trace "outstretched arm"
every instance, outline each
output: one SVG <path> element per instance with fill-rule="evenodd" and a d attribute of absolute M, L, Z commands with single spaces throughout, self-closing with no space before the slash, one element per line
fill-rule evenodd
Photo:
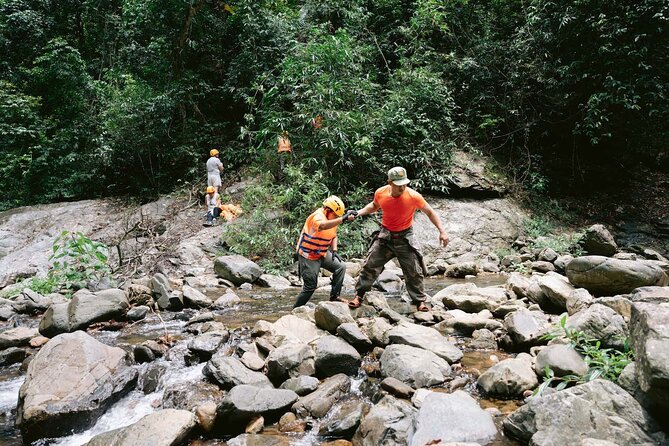
<path fill-rule="evenodd" d="M 379 206 L 376 202 L 373 201 L 369 203 L 366 206 L 359 210 L 357 216 L 364 216 L 377 212 L 380 207 Z"/>
<path fill-rule="evenodd" d="M 445 247 L 449 244 L 449 238 L 444 229 L 443 228 L 441 221 L 439 217 L 430 205 L 426 203 L 421 211 L 427 216 L 432 223 L 439 231 L 439 239 L 441 244 Z"/>

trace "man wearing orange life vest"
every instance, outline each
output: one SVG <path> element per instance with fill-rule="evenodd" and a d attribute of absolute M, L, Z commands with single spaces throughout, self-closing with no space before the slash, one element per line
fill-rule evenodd
<path fill-rule="evenodd" d="M 429 309 L 425 303 L 426 296 L 423 285 L 423 280 L 427 272 L 420 252 L 417 248 L 413 236 L 412 227 L 415 210 L 421 210 L 439 231 L 440 245 L 447 246 L 449 239 L 438 216 L 419 192 L 407 187 L 409 181 L 405 168 L 395 167 L 388 171 L 388 184 L 376 190 L 373 201 L 352 216 L 354 217 L 368 215 L 381 209 L 383 213 L 382 218 L 382 227 L 370 247 L 356 285 L 356 297 L 348 304 L 352 308 L 358 308 L 362 303 L 365 293 L 370 290 L 374 282 L 383 270 L 385 264 L 394 257 L 398 259 L 405 278 L 407 291 L 419 311 L 428 311 Z"/>
<path fill-rule="evenodd" d="M 348 302 L 340 298 L 340 294 L 346 270 L 345 264 L 337 254 L 337 227 L 341 224 L 351 220 L 353 211 L 345 212 L 345 208 L 341 199 L 334 195 L 327 198 L 323 203 L 323 207 L 318 209 L 307 218 L 298 241 L 297 250 L 300 275 L 303 281 L 303 288 L 296 300 L 294 308 L 307 304 L 317 286 L 320 267 L 332 272 L 330 300 L 335 301 Z"/>

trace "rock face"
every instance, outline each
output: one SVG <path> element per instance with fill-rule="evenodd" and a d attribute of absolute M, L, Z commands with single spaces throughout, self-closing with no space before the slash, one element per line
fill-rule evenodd
<path fill-rule="evenodd" d="M 435 440 L 441 440 L 441 443 L 458 442 L 468 442 L 486 445 L 495 438 L 497 431 L 491 415 L 479 407 L 478 403 L 469 395 L 462 391 L 457 391 L 451 394 L 432 392 L 424 399 L 417 415 L 414 420 L 414 431 L 409 444 L 413 446 L 423 446 Z"/>
<path fill-rule="evenodd" d="M 85 289 L 76 292 L 68 303 L 53 304 L 46 312 L 40 322 L 39 330 L 42 335 L 52 337 L 60 334 L 84 329 L 94 322 L 106 321 L 124 316 L 129 307 L 129 302 L 125 291 L 118 289 L 109 289 L 93 293 Z"/>
<path fill-rule="evenodd" d="M 391 396 L 387 396 L 377 403 L 363 419 L 352 440 L 353 444 L 366 446 L 377 445 L 406 445 L 409 441 L 409 433 L 412 428 L 412 422 L 417 410 L 409 403 L 403 400 L 397 399 Z"/>
<path fill-rule="evenodd" d="M 386 377 L 390 376 L 415 387 L 427 387 L 443 383 L 451 373 L 450 364 L 435 354 L 429 351 L 405 345 L 394 344 L 387 347 L 384 351 L 380 358 L 382 375 Z"/>
<path fill-rule="evenodd" d="M 622 260 L 599 256 L 577 257 L 568 264 L 565 271 L 570 282 L 575 286 L 584 288 L 597 295 L 612 296 L 618 294 L 624 294 L 632 292 L 635 288 L 655 285 L 662 286 L 669 284 L 669 278 L 659 265 L 648 261 L 642 261 Z"/>
<path fill-rule="evenodd" d="M 126 354 L 122 349 L 106 346 L 82 331 L 59 335 L 48 342 L 35 356 L 28 367 L 25 381 L 20 389 L 17 410 L 17 424 L 20 428 L 25 441 L 30 442 L 39 438 L 64 436 L 73 430 L 80 431 L 89 428 L 109 406 L 133 387 L 137 377 L 137 371 L 126 364 Z"/>
<path fill-rule="evenodd" d="M 181 443 L 186 440 L 197 425 L 196 417 L 191 412 L 183 410 L 165 409 L 145 416 L 139 421 L 127 427 L 106 432 L 96 436 L 88 442 L 86 446 L 135 446 L 139 445 L 170 446 Z"/>
<path fill-rule="evenodd" d="M 505 433 L 524 442 L 539 446 L 573 445 L 576 438 L 613 439 L 620 445 L 641 445 L 648 446 L 664 444 L 657 427 L 635 399 L 623 389 L 610 381 L 599 379 L 538 398 L 534 398 L 514 412 L 503 422 Z M 658 438 L 650 437 L 655 434 Z"/>
<path fill-rule="evenodd" d="M 237 286 L 238 286 L 244 283 L 252 283 L 258 279 L 262 274 L 262 270 L 257 264 L 242 256 L 238 255 L 231 256 L 222 256 L 215 259 L 214 265 L 214 269 L 217 274 L 224 279 L 228 280 Z"/>
<path fill-rule="evenodd" d="M 635 303 L 632 307 L 632 316 L 630 322 L 630 334 L 631 342 L 636 358 L 636 375 L 640 388 L 654 401 L 665 409 L 669 408 L 669 307 L 644 303 Z"/>
<path fill-rule="evenodd" d="M 581 243 L 586 252 L 591 255 L 606 256 L 613 256 L 617 251 L 618 247 L 611 233 L 601 224 L 596 224 L 587 229 L 581 241 Z"/>

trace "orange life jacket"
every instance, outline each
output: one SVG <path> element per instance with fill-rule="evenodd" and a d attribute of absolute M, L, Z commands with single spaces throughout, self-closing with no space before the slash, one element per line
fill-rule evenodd
<path fill-rule="evenodd" d="M 278 153 L 286 152 L 291 153 L 292 151 L 292 146 L 290 140 L 286 137 L 279 136 L 278 139 Z"/>
<path fill-rule="evenodd" d="M 323 220 L 327 220 L 324 209 L 319 208 L 307 218 L 302 230 L 298 244 L 298 254 L 310 260 L 317 260 L 325 256 L 334 239 L 337 235 L 337 226 L 324 230 L 318 231 L 318 226 Z"/>

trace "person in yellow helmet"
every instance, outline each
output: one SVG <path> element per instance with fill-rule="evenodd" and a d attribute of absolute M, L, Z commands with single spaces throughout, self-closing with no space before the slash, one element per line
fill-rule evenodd
<path fill-rule="evenodd" d="M 219 158 L 219 151 L 213 148 L 210 152 L 210 157 L 206 164 L 207 172 L 208 186 L 214 187 L 217 193 L 222 184 L 220 174 L 224 171 L 223 165 Z"/>
<path fill-rule="evenodd" d="M 297 249 L 299 273 L 303 282 L 303 287 L 295 302 L 294 307 L 305 305 L 309 300 L 317 287 L 319 273 L 321 268 L 332 272 L 330 301 L 339 301 L 347 303 L 340 295 L 346 270 L 346 266 L 337 253 L 337 226 L 353 219 L 354 211 L 345 212 L 345 205 L 339 197 L 332 195 L 324 200 L 323 206 L 315 211 L 306 219 L 297 244 Z"/>
<path fill-rule="evenodd" d="M 278 178 L 281 182 L 285 174 L 285 167 L 287 162 L 287 158 L 292 154 L 292 145 L 287 131 L 283 130 L 281 134 L 278 137 L 277 147 L 277 151 L 279 159 L 279 171 Z"/>
<path fill-rule="evenodd" d="M 211 226 L 221 213 L 221 204 L 220 197 L 214 186 L 208 186 L 206 190 L 205 201 L 205 206 L 207 210 L 206 219 L 208 220 L 203 224 L 206 226 Z"/>

